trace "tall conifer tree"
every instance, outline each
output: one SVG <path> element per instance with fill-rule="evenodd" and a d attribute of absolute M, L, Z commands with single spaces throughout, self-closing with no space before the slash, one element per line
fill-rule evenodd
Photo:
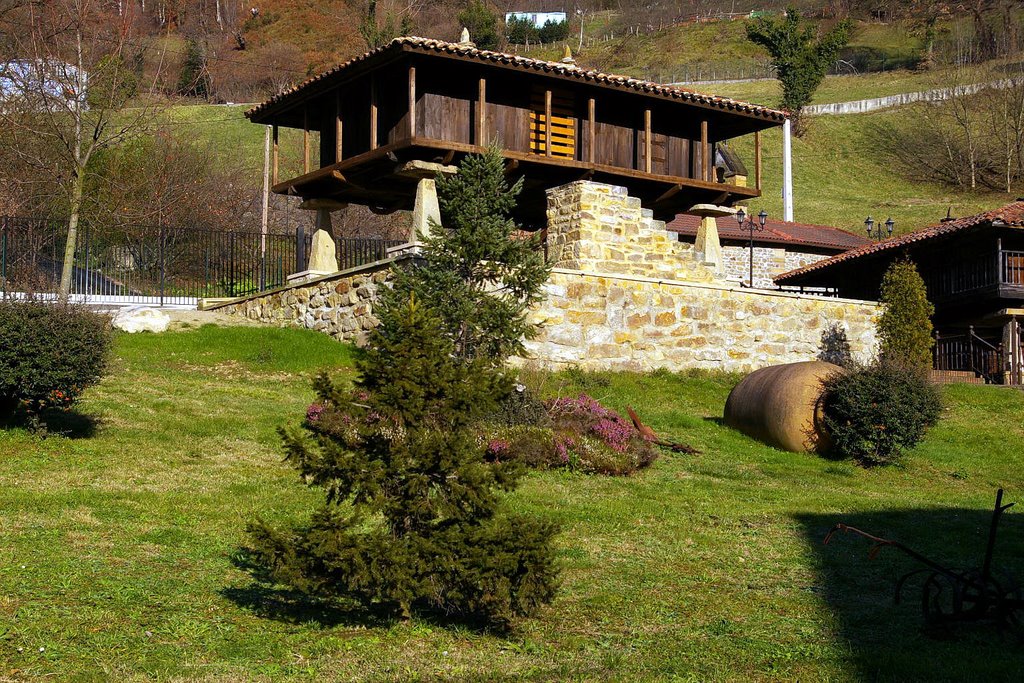
<path fill-rule="evenodd" d="M 930 368 L 932 363 L 933 327 L 930 319 L 934 312 L 934 307 L 927 298 L 926 286 L 913 262 L 905 260 L 892 263 L 883 276 L 880 299 L 885 308 L 878 322 L 878 330 L 880 345 L 880 354 L 883 360 L 906 364 L 925 369 Z"/>
<path fill-rule="evenodd" d="M 280 531 L 260 521 L 249 528 L 255 551 L 278 579 L 310 594 L 348 599 L 366 607 L 379 606 L 408 618 L 418 606 L 505 626 L 552 600 L 558 576 L 551 541 L 556 531 L 553 523 L 500 512 L 500 490 L 512 490 L 522 470 L 516 464 L 487 461 L 475 431 L 483 417 L 494 412 L 498 398 L 508 393 L 510 383 L 500 367 L 510 353 L 521 350 L 520 336 L 529 332 L 525 309 L 537 296 L 548 270 L 528 240 L 512 238 L 516 225 L 506 217 L 514 202 L 494 153 L 466 160 L 455 179 L 442 184 L 442 203 L 451 227 L 438 230 L 426 247 L 422 264 L 398 275 L 397 286 L 383 296 L 378 312 L 381 321 L 357 367 L 361 376 L 354 391 L 345 391 L 323 375 L 315 382 L 319 399 L 309 413 L 305 430 L 284 430 L 287 457 L 307 483 L 326 490 L 326 501 L 305 527 Z"/>
<path fill-rule="evenodd" d="M 522 186 L 522 180 L 510 185 L 506 179 L 505 163 L 498 148 L 492 146 L 483 155 L 470 155 L 462 163 L 457 174 L 436 180 L 443 225 L 432 227 L 432 234 L 425 242 L 422 264 L 400 273 L 395 289 L 404 298 L 414 292 L 418 299 L 439 313 L 446 333 L 452 341 L 460 359 L 483 358 L 495 365 L 502 365 L 508 357 L 525 353 L 522 340 L 534 334 L 536 327 L 527 320 L 528 309 L 543 298 L 543 286 L 550 274 L 538 237 L 524 237 L 511 215 Z"/>

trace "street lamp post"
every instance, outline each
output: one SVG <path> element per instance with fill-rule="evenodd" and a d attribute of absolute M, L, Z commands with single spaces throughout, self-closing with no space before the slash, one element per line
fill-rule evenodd
<path fill-rule="evenodd" d="M 878 225 L 877 229 L 874 229 L 875 222 L 869 214 L 864 223 L 867 235 L 869 239 L 873 238 L 877 241 L 881 241 L 892 236 L 895 223 L 890 216 L 884 223 L 886 234 L 883 234 L 882 225 Z"/>
<path fill-rule="evenodd" d="M 754 231 L 764 231 L 768 215 L 766 211 L 762 209 L 756 217 L 756 222 L 753 217 L 748 219 L 745 211 L 741 208 L 736 214 L 736 218 L 741 228 L 746 228 L 749 232 L 749 277 L 748 286 L 753 288 Z"/>

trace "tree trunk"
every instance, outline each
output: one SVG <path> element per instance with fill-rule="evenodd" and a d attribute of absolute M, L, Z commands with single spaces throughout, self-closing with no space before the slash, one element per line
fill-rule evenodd
<path fill-rule="evenodd" d="M 75 178 L 72 191 L 70 214 L 68 225 L 67 241 L 65 247 L 59 294 L 62 300 L 66 300 L 70 297 L 75 254 L 77 241 L 77 232 L 80 216 L 83 193 L 84 179 L 80 171 Z"/>
<path fill-rule="evenodd" d="M 70 294 L 72 277 L 77 240 L 77 231 L 81 210 L 85 179 L 85 169 L 89 156 L 83 153 L 83 122 L 86 85 L 86 76 L 81 26 L 76 31 L 77 65 L 75 101 L 73 106 L 74 124 L 74 137 L 72 153 L 74 168 L 74 180 L 72 186 L 67 238 L 64 254 L 59 292 L 62 299 L 67 300 Z"/>

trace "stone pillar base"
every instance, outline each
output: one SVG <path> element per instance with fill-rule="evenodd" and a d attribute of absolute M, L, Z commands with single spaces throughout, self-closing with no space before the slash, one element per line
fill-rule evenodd
<path fill-rule="evenodd" d="M 333 238 L 326 230 L 318 229 L 313 235 L 307 270 L 314 272 L 332 273 L 338 271 L 338 266 L 335 243 Z"/>

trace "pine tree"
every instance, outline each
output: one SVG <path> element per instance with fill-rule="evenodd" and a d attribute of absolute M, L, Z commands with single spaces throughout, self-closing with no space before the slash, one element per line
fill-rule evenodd
<path fill-rule="evenodd" d="M 319 409 L 311 415 L 307 434 L 295 429 L 284 431 L 287 457 L 308 484 L 326 489 L 326 501 L 306 527 L 280 532 L 261 522 L 249 527 L 256 553 L 272 570 L 276 578 L 312 595 L 345 598 L 366 607 L 378 606 L 408 618 L 417 606 L 472 618 L 503 627 L 553 599 L 557 574 L 551 542 L 556 528 L 548 522 L 499 513 L 499 490 L 512 490 L 521 470 L 512 464 L 486 461 L 473 429 L 483 415 L 495 410 L 495 398 L 507 390 L 507 380 L 486 358 L 459 360 L 437 314 L 411 296 L 403 302 L 397 295 L 386 298 L 380 312 L 381 322 L 358 366 L 361 375 L 355 393 L 343 391 L 325 376 L 318 378 Z"/>
<path fill-rule="evenodd" d="M 502 365 L 508 357 L 525 353 L 522 341 L 535 333 L 535 326 L 526 319 L 529 308 L 543 298 L 543 286 L 551 273 L 537 238 L 520 236 L 511 214 L 522 186 L 522 180 L 510 186 L 506 179 L 504 161 L 498 148 L 492 146 L 483 155 L 468 155 L 461 163 L 457 174 L 436 180 L 443 226 L 432 225 L 433 234 L 425 241 L 422 264 L 399 274 L 395 289 L 399 298 L 407 298 L 410 293 L 440 314 L 446 334 L 454 344 L 456 354 L 463 359 L 484 358 L 494 365 Z"/>
<path fill-rule="evenodd" d="M 801 135 L 804 129 L 801 116 L 802 108 L 809 104 L 815 91 L 823 81 L 828 69 L 837 59 L 841 50 L 849 41 L 853 24 L 848 20 L 840 21 L 819 38 L 816 34 L 814 27 L 803 22 L 800 13 L 791 6 L 782 20 L 764 15 L 748 24 L 746 31 L 749 40 L 765 48 L 768 53 L 783 90 L 781 107 L 789 112 L 796 134 Z"/>
<path fill-rule="evenodd" d="M 878 329 L 880 344 L 880 354 L 883 360 L 909 365 L 924 369 L 930 368 L 932 361 L 931 349 L 933 344 L 931 318 L 935 307 L 928 301 L 926 287 L 915 265 L 909 259 L 893 263 L 886 271 L 881 284 L 881 301 L 884 305 L 884 310 L 879 320 Z"/>
<path fill-rule="evenodd" d="M 457 15 L 458 22 L 469 31 L 470 37 L 478 48 L 492 51 L 498 47 L 500 40 L 498 29 L 498 16 L 490 10 L 482 0 L 469 0 L 466 5 Z"/>

